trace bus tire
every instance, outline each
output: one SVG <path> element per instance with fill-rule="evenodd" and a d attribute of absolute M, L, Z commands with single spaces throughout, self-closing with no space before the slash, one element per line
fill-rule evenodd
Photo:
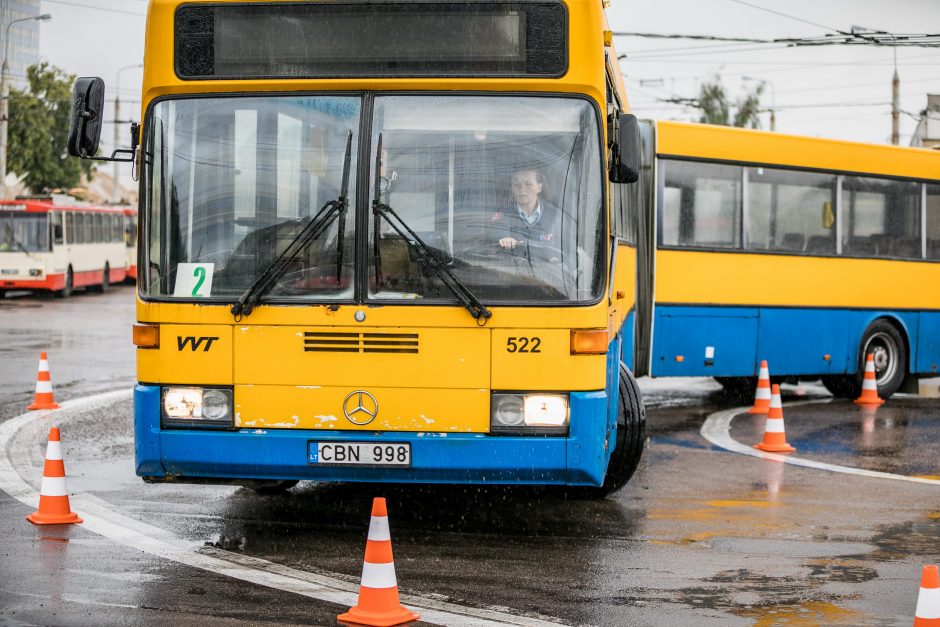
<path fill-rule="evenodd" d="M 55 294 L 58 298 L 66 298 L 72 295 L 74 288 L 74 277 L 72 268 L 70 265 L 66 271 L 64 287 L 60 290 L 56 291 Z"/>
<path fill-rule="evenodd" d="M 105 293 L 109 290 L 110 286 L 110 268 L 107 262 L 106 263 L 103 270 L 101 287 L 100 288 L 101 293 Z"/>
<path fill-rule="evenodd" d="M 627 484 L 637 468 L 644 449 L 646 420 L 645 410 L 638 385 L 631 372 L 621 363 L 620 370 L 618 407 L 617 412 L 617 425 L 614 440 L 615 446 L 609 462 L 604 482 L 601 487 L 585 488 L 577 491 L 590 498 L 602 498 L 617 491 Z"/>
<path fill-rule="evenodd" d="M 853 399 L 858 397 L 861 391 L 867 354 L 871 351 L 874 355 L 878 393 L 883 400 L 889 398 L 901 387 L 907 374 L 907 346 L 900 330 L 886 319 L 878 319 L 871 323 L 865 331 L 859 346 L 857 373 L 849 375 L 835 375 L 822 377 L 823 385 L 836 397 Z"/>
<path fill-rule="evenodd" d="M 251 489 L 259 495 L 279 495 L 284 493 L 298 484 L 299 480 L 280 480 L 260 485 L 252 485 Z"/>

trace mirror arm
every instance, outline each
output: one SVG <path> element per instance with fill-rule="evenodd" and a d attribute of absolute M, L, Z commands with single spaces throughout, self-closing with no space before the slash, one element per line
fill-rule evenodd
<path fill-rule="evenodd" d="M 85 160 L 108 162 L 134 162 L 136 159 L 137 149 L 139 145 L 139 124 L 134 121 L 131 125 L 131 148 L 119 149 L 115 149 L 112 153 L 110 157 L 93 157 L 82 155 L 81 158 Z M 84 117 L 90 117 L 90 113 L 84 112 L 80 114 Z M 128 156 L 118 157 L 119 154 Z"/>

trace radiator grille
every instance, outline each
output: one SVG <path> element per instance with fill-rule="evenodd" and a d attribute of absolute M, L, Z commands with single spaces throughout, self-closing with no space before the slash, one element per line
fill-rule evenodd
<path fill-rule="evenodd" d="M 324 332 L 304 332 L 304 338 L 303 343 L 305 352 L 371 353 L 396 353 L 417 354 L 419 350 L 419 335 L 415 333 L 356 333 Z"/>

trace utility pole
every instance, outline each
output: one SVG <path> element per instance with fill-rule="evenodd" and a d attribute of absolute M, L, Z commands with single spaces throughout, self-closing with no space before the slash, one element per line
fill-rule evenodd
<path fill-rule="evenodd" d="M 114 149 L 118 149 L 120 142 L 120 130 L 121 126 L 120 109 L 120 80 L 121 72 L 125 70 L 137 68 L 142 68 L 144 64 L 135 64 L 122 67 L 118 69 L 115 87 L 114 114 Z M 111 196 L 111 202 L 115 204 L 119 202 L 120 198 L 119 187 L 119 178 L 120 174 L 119 167 L 119 161 L 113 162 L 113 178 Z"/>
<path fill-rule="evenodd" d="M 6 24 L 4 40 L 4 53 L 2 67 L 0 71 L 0 198 L 6 197 L 6 183 L 8 152 L 9 91 L 9 52 L 10 28 L 17 23 L 27 21 L 47 21 L 51 19 L 51 14 L 43 14 L 37 16 L 15 19 Z"/>
<path fill-rule="evenodd" d="M 892 81 L 892 106 L 891 115 L 892 123 L 891 144 L 895 145 L 899 145 L 899 77 L 896 66 L 895 68 Z"/>

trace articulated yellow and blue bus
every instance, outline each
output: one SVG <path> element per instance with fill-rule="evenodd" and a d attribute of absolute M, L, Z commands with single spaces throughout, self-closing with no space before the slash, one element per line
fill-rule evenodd
<path fill-rule="evenodd" d="M 713 376 L 728 387 L 752 391 L 760 360 L 768 359 L 772 375 L 788 378 L 819 378 L 835 396 L 854 397 L 859 393 L 866 354 L 873 353 L 879 393 L 889 397 L 906 381 L 940 372 L 940 152 L 846 142 L 696 124 L 661 122 L 643 124 L 645 164 L 653 163 L 652 193 L 644 193 L 640 208 L 650 245 L 641 247 L 642 266 L 649 269 L 638 310 L 637 338 L 642 338 L 636 371 L 657 376 Z"/>
<path fill-rule="evenodd" d="M 644 447 L 645 413 L 623 346 L 631 347 L 636 264 L 635 228 L 610 219 L 607 198 L 631 193 L 638 168 L 639 125 L 629 113 L 601 0 L 448 2 L 274 2 L 153 0 L 149 5 L 140 138 L 141 184 L 135 422 L 137 473 L 147 481 L 249 482 L 259 489 L 282 489 L 299 480 L 458 483 L 516 483 L 579 486 L 595 494 L 608 494 L 630 480 Z M 73 155 L 95 155 L 101 79 L 79 79 L 70 145 Z"/>

